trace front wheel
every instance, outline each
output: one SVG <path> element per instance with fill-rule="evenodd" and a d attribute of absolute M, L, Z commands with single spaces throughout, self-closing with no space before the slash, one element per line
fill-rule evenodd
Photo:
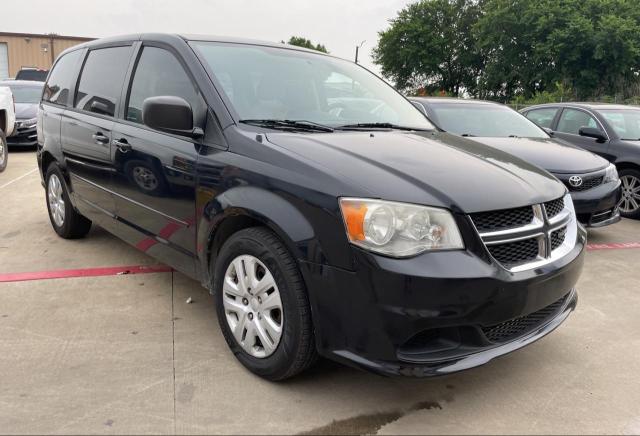
<path fill-rule="evenodd" d="M 62 173 L 56 164 L 54 163 L 48 167 L 45 180 L 47 208 L 52 226 L 58 235 L 66 239 L 75 239 L 84 237 L 90 229 L 92 222 L 75 210 L 71 203 L 66 185 Z"/>
<path fill-rule="evenodd" d="M 229 238 L 220 251 L 214 268 L 214 292 L 216 297 L 218 320 L 226 341 L 238 360 L 253 373 L 273 381 L 289 378 L 303 371 L 313 364 L 317 356 L 311 318 L 311 312 L 307 294 L 300 272 L 294 259 L 277 236 L 266 228 L 256 227 L 240 231 Z"/>
<path fill-rule="evenodd" d="M 622 186 L 622 197 L 619 206 L 620 211 L 622 216 L 635 219 L 640 219 L 640 171 L 633 169 L 624 169 L 619 172 L 619 175 Z"/>
<path fill-rule="evenodd" d="M 6 139 L 4 132 L 0 129 L 0 172 L 4 171 L 7 165 L 8 161 L 8 149 Z"/>

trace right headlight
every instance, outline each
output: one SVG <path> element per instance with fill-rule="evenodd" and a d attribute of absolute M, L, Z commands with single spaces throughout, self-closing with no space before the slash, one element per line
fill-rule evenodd
<path fill-rule="evenodd" d="M 464 249 L 464 244 L 455 220 L 449 211 L 439 208 L 379 200 L 355 198 L 340 198 L 340 207 L 348 238 L 351 243 L 368 250 L 394 257 L 407 257 L 426 251 Z"/>
<path fill-rule="evenodd" d="M 616 166 L 613 164 L 609 164 L 609 165 L 606 169 L 606 171 L 603 183 L 615 182 L 619 180 L 619 178 Z"/>

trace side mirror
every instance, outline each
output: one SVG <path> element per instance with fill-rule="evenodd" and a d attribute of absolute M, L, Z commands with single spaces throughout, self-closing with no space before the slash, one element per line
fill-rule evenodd
<path fill-rule="evenodd" d="M 554 131 L 551 129 L 547 127 L 542 127 L 542 128 L 549 136 L 553 137 L 554 135 Z"/>
<path fill-rule="evenodd" d="M 184 98 L 173 96 L 156 96 L 145 99 L 142 106 L 142 116 L 144 124 L 154 129 L 164 132 L 194 138 L 203 135 L 202 129 L 193 127 L 193 113 L 190 105 Z"/>
<path fill-rule="evenodd" d="M 581 127 L 579 130 L 579 135 L 582 136 L 593 138 L 599 141 L 606 141 L 607 137 L 604 132 L 603 133 L 600 129 L 588 127 Z"/>

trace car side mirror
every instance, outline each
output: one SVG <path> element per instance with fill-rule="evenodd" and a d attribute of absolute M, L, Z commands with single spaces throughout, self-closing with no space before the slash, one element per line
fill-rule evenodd
<path fill-rule="evenodd" d="M 583 136 L 593 138 L 599 141 L 606 141 L 607 139 L 605 133 L 600 130 L 600 129 L 588 127 L 581 127 L 578 132 L 580 136 Z"/>
<path fill-rule="evenodd" d="M 156 96 L 145 99 L 142 106 L 142 117 L 144 124 L 154 129 L 164 132 L 194 138 L 202 136 L 203 132 L 202 129 L 193 126 L 193 112 L 191 106 L 185 99 L 175 96 Z"/>
<path fill-rule="evenodd" d="M 554 131 L 551 129 L 547 127 L 542 127 L 542 128 L 549 136 L 553 137 L 554 135 Z"/>

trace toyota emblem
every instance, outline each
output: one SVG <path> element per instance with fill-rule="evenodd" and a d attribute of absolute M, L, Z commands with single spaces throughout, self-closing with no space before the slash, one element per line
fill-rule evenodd
<path fill-rule="evenodd" d="M 579 176 L 571 176 L 569 179 L 569 184 L 573 187 L 578 187 L 582 185 L 583 181 L 583 179 Z"/>

